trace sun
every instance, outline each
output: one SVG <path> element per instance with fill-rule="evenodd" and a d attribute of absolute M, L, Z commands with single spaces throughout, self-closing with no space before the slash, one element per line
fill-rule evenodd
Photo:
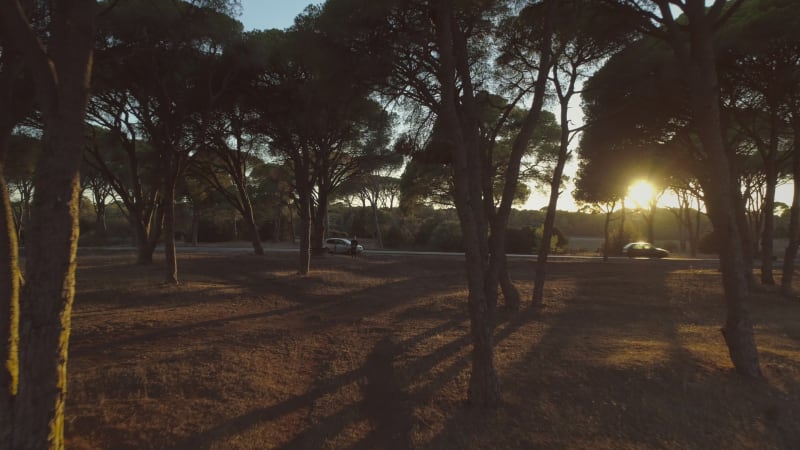
<path fill-rule="evenodd" d="M 655 198 L 655 190 L 649 182 L 642 180 L 638 180 L 629 187 L 626 200 L 634 204 L 640 208 L 647 207 Z"/>

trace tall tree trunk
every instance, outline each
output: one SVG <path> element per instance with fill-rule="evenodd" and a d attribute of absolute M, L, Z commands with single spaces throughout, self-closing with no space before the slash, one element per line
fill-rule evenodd
<path fill-rule="evenodd" d="M 195 207 L 193 207 L 192 212 L 191 238 L 191 244 L 193 247 L 197 247 L 199 243 L 198 238 L 199 240 L 199 234 L 200 216 L 197 212 Z"/>
<path fill-rule="evenodd" d="M 155 212 L 155 217 L 144 217 L 142 212 L 138 210 L 129 210 L 128 221 L 134 235 L 137 255 L 137 264 L 142 264 L 144 265 L 153 263 L 153 255 L 161 232 L 163 211 L 160 205 Z"/>
<path fill-rule="evenodd" d="M 78 237 L 78 218 L 77 207 L 79 184 L 79 163 L 83 142 L 83 122 L 64 116 L 46 120 L 44 145 L 47 157 L 40 160 L 36 177 L 36 189 L 27 249 L 26 282 L 24 287 L 20 318 L 20 368 L 19 391 L 15 406 L 14 448 L 63 448 L 64 409 L 66 392 L 66 365 L 71 312 L 75 283 L 75 259 Z M 77 105 L 65 106 L 61 114 L 78 110 Z"/>
<path fill-rule="evenodd" d="M 17 240 L 10 197 L 3 171 L 3 162 L 6 152 L 8 139 L 12 129 L 11 128 L 0 130 L 0 449 L 10 449 L 12 440 L 14 398 L 17 392 L 18 372 L 18 339 L 20 275 L 18 265 L 19 258 Z"/>
<path fill-rule="evenodd" d="M 679 56 L 686 65 L 690 102 L 699 136 L 708 157 L 707 167 L 714 169 L 707 172 L 708 181 L 704 187 L 707 208 L 718 239 L 725 300 L 727 311 L 726 323 L 722 331 L 734 366 L 739 373 L 751 377 L 761 377 L 758 351 L 755 342 L 752 324 L 744 304 L 749 288 L 749 274 L 745 252 L 743 248 L 743 233 L 747 231 L 742 229 L 740 220 L 743 216 L 743 205 L 731 168 L 732 162 L 724 146 L 719 97 L 719 88 L 712 32 L 705 16 L 705 10 L 700 2 L 689 7 L 688 28 L 691 36 L 685 38 L 691 42 L 674 42 Z"/>
<path fill-rule="evenodd" d="M 382 249 L 383 247 L 382 235 L 381 230 L 378 212 L 377 202 L 372 202 L 371 205 L 375 230 L 375 235 L 377 242 L 377 248 Z"/>
<path fill-rule="evenodd" d="M 314 214 L 311 238 L 311 251 L 313 256 L 322 256 L 326 254 L 327 250 L 324 244 L 326 229 L 326 223 L 328 211 L 328 194 L 325 189 L 321 188 L 320 187 L 318 195 L 318 204 Z"/>
<path fill-rule="evenodd" d="M 546 273 L 547 260 L 550 252 L 550 245 L 553 234 L 554 225 L 564 168 L 568 155 L 569 136 L 570 132 L 569 127 L 568 113 L 569 101 L 571 96 L 572 86 L 570 86 L 566 97 L 561 99 L 560 117 L 561 123 L 561 129 L 560 146 L 556 165 L 550 185 L 550 195 L 544 223 L 542 241 L 538 252 L 535 272 L 532 304 L 540 306 L 543 304 L 543 296 Z"/>
<path fill-rule="evenodd" d="M 755 258 L 757 253 L 759 240 L 753 237 L 757 236 L 756 230 L 750 230 L 747 219 L 746 206 L 746 201 L 742 194 L 734 173 L 732 169 L 729 178 L 730 184 L 729 191 L 734 200 L 733 201 L 735 215 L 738 220 L 738 233 L 742 242 L 742 247 L 745 271 L 745 275 L 748 282 L 748 286 L 752 287 L 756 285 L 756 279 L 753 271 Z"/>
<path fill-rule="evenodd" d="M 790 213 L 789 236 L 789 242 L 785 250 L 781 281 L 781 293 L 786 297 L 790 297 L 794 296 L 793 283 L 795 262 L 800 244 L 800 117 L 793 118 L 794 145 L 792 157 L 793 193 L 793 198 Z"/>
<path fill-rule="evenodd" d="M 507 258 L 503 253 L 501 263 L 500 261 L 501 267 L 499 273 L 499 281 L 505 305 L 510 311 L 519 311 L 521 304 L 521 297 L 519 291 L 514 284 L 508 271 Z"/>
<path fill-rule="evenodd" d="M 253 248 L 256 255 L 264 255 L 264 249 L 262 245 L 259 232 L 259 228 L 256 222 L 250 197 L 246 193 L 239 193 L 242 197 L 243 216 L 249 231 Z"/>
<path fill-rule="evenodd" d="M 299 194 L 299 207 L 298 216 L 300 220 L 299 253 L 300 255 L 298 271 L 301 275 L 307 275 L 310 271 L 310 260 L 311 254 L 310 250 L 311 240 L 311 204 L 310 193 L 301 191 Z"/>
<path fill-rule="evenodd" d="M 276 243 L 282 241 L 282 207 L 278 206 L 275 211 L 273 222 L 274 223 L 272 233 L 272 241 Z"/>
<path fill-rule="evenodd" d="M 764 219 L 761 237 L 761 283 L 767 285 L 775 285 L 772 268 L 774 252 L 774 224 L 775 220 L 774 216 L 775 194 L 778 176 L 777 165 L 774 152 L 770 151 L 770 155 L 765 162 L 766 190 L 763 206 L 763 215 Z M 775 144 L 777 147 L 777 136 Z"/>
<path fill-rule="evenodd" d="M 96 215 L 95 220 L 95 234 L 99 240 L 104 240 L 107 235 L 106 208 L 105 203 L 96 203 L 95 208 Z"/>
<path fill-rule="evenodd" d="M 700 233 L 701 225 L 702 214 L 700 210 L 700 199 L 698 196 L 697 201 L 697 208 L 695 212 L 694 231 L 692 235 L 692 240 L 690 241 L 691 247 L 692 256 L 695 257 L 697 256 L 700 237 Z"/>
<path fill-rule="evenodd" d="M 165 277 L 164 279 L 166 284 L 179 284 L 175 236 L 175 195 L 177 171 L 177 161 L 171 161 L 165 169 L 164 184 L 164 195 L 162 204 L 164 213 L 164 239 L 165 269 Z"/>
<path fill-rule="evenodd" d="M 78 195 L 80 188 L 79 168 L 85 143 L 84 131 L 94 39 L 94 21 L 97 5 L 94 0 L 62 1 L 50 2 L 50 41 L 46 50 L 29 24 L 18 1 L 0 1 L 0 19 L 3 23 L 3 30 L 20 49 L 34 81 L 44 123 L 43 142 L 43 156 L 39 159 L 34 177 L 35 193 L 26 249 L 26 282 L 21 294 L 19 328 L 19 378 L 17 395 L 14 402 L 14 428 L 10 448 L 38 449 L 43 448 L 64 449 L 64 411 L 67 382 L 67 368 L 71 313 L 74 298 L 76 258 L 78 238 Z"/>
<path fill-rule="evenodd" d="M 621 249 L 621 246 L 625 245 L 625 242 L 623 240 L 625 237 L 626 208 L 624 198 L 621 201 L 621 209 L 620 224 L 618 230 L 618 237 L 616 242 L 616 246 L 613 250 L 615 253 Z"/>
<path fill-rule="evenodd" d="M 603 254 L 603 261 L 606 262 L 608 261 L 609 251 L 609 241 L 610 237 L 609 232 L 611 216 L 613 213 L 613 209 L 609 209 L 606 215 L 604 222 L 604 231 Z"/>
<path fill-rule="evenodd" d="M 500 399 L 499 383 L 494 365 L 493 348 L 493 310 L 496 300 L 498 276 L 486 266 L 490 257 L 496 259 L 499 255 L 489 255 L 488 234 L 488 222 L 485 216 L 482 194 L 481 159 L 478 147 L 478 130 L 474 122 L 474 110 L 459 114 L 455 77 L 465 55 L 454 22 L 453 4 L 446 0 L 439 0 L 432 11 L 436 29 L 438 49 L 440 54 L 439 80 L 441 84 L 439 117 L 452 140 L 454 191 L 453 195 L 461 227 L 465 251 L 468 288 L 468 304 L 473 345 L 471 371 L 468 390 L 468 398 L 471 404 L 480 408 L 492 408 L 498 406 Z M 465 102 L 470 102 L 472 93 L 471 85 L 464 88 Z M 502 242 L 502 231 L 498 228 L 494 237 Z M 462 76 L 468 77 L 468 70 Z M 462 82 L 469 83 L 467 77 Z M 496 297 L 491 298 L 492 291 Z"/>

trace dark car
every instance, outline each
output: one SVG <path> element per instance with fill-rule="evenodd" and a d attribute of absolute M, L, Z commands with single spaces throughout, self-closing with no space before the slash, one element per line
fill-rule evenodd
<path fill-rule="evenodd" d="M 647 242 L 634 242 L 628 244 L 623 247 L 623 253 L 630 258 L 638 257 L 661 258 L 665 257 L 669 255 L 669 251 L 654 246 Z"/>

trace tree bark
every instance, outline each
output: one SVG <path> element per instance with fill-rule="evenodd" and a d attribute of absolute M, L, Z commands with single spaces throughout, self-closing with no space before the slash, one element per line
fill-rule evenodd
<path fill-rule="evenodd" d="M 104 240 L 107 235 L 106 208 L 105 203 L 96 203 L 95 208 L 96 215 L 95 220 L 95 234 L 99 240 Z"/>
<path fill-rule="evenodd" d="M 146 218 L 142 216 L 140 211 L 133 209 L 129 210 L 128 220 L 130 226 L 133 231 L 137 254 L 137 264 L 142 264 L 144 265 L 153 263 L 153 254 L 160 236 L 163 219 L 163 210 L 160 205 L 155 212 L 155 217 Z"/>
<path fill-rule="evenodd" d="M 561 105 L 560 110 L 561 131 L 559 152 L 556 165 L 550 185 L 550 192 L 549 201 L 543 226 L 543 233 L 542 242 L 538 252 L 535 272 L 532 304 L 538 306 L 543 304 L 543 295 L 546 276 L 546 267 L 550 249 L 550 244 L 553 234 L 554 223 L 557 210 L 557 206 L 564 169 L 569 152 L 568 146 L 570 133 L 568 115 L 569 104 L 574 84 L 574 77 L 566 93 L 560 100 Z M 559 86 L 558 91 L 561 97 L 561 90 Z"/>
<path fill-rule="evenodd" d="M 611 216 L 613 212 L 613 209 L 610 209 L 606 214 L 604 222 L 604 231 L 603 254 L 603 261 L 606 262 L 608 261 L 609 251 L 609 239 L 610 237 L 609 232 Z"/>
<path fill-rule="evenodd" d="M 18 1 L 0 2 L 0 14 L 4 30 L 21 51 L 36 86 L 36 91 L 44 122 L 43 143 L 43 157 L 39 159 L 34 180 L 36 194 L 33 202 L 26 254 L 26 283 L 21 294 L 19 332 L 19 374 L 18 391 L 14 403 L 14 427 L 10 447 L 32 449 L 45 448 L 64 449 L 64 413 L 71 312 L 74 298 L 76 258 L 78 237 L 78 196 L 80 189 L 79 169 L 85 142 L 84 130 L 94 39 L 94 20 L 97 5 L 94 0 L 62 1 L 51 4 L 50 41 L 46 50 L 29 24 Z"/>
<path fill-rule="evenodd" d="M 436 30 L 436 38 L 440 55 L 439 80 L 441 87 L 441 95 L 439 116 L 452 141 L 454 188 L 453 194 L 464 240 L 468 289 L 468 304 L 473 345 L 471 371 L 468 390 L 468 398 L 471 404 L 480 408 L 495 408 L 500 402 L 499 382 L 494 366 L 493 353 L 493 308 L 496 303 L 498 277 L 487 265 L 490 256 L 487 243 L 488 225 L 483 208 L 481 167 L 477 128 L 472 110 L 463 115 L 459 114 L 457 103 L 455 74 L 458 70 L 458 55 L 465 57 L 455 46 L 457 41 L 452 4 L 446 0 L 439 0 L 432 12 Z M 463 92 L 467 97 L 473 93 L 468 85 Z M 470 134 L 468 140 L 464 134 L 465 130 Z M 493 290 L 496 298 L 490 298 Z M 492 255 L 495 260 L 500 255 Z M 469 83 L 466 77 L 462 82 Z M 469 102 L 469 97 L 463 100 Z M 468 77 L 468 73 L 461 74 Z"/>
<path fill-rule="evenodd" d="M 783 296 L 789 298 L 794 296 L 793 281 L 794 276 L 795 262 L 800 244 L 800 181 L 800 141 L 800 118 L 793 118 L 794 144 L 792 160 L 793 187 L 793 198 L 790 213 L 789 236 L 789 242 L 785 250 L 781 281 L 781 292 Z"/>
<path fill-rule="evenodd" d="M 499 273 L 499 279 L 501 290 L 506 308 L 512 311 L 519 311 L 521 304 L 521 296 L 518 290 L 514 284 L 508 272 L 507 261 L 506 255 L 502 254 L 502 266 Z"/>
<path fill-rule="evenodd" d="M 176 181 L 178 170 L 177 166 L 178 162 L 174 160 L 165 165 L 164 184 L 163 190 L 164 194 L 162 205 L 164 213 L 164 237 L 165 271 L 165 284 L 179 284 L 178 273 L 178 264 L 176 251 L 175 232 L 175 197 Z"/>
<path fill-rule="evenodd" d="M 18 388 L 19 362 L 19 324 L 20 290 L 23 282 L 19 267 L 19 245 L 13 206 L 11 202 L 9 188 L 4 175 L 4 161 L 7 156 L 9 143 L 14 127 L 30 110 L 33 104 L 33 92 L 24 72 L 24 62 L 20 54 L 7 45 L 10 40 L 0 32 L 0 45 L 4 45 L 0 61 L 0 103 L 3 107 L 0 111 L 0 450 L 10 449 L 13 441 L 14 412 L 14 401 Z"/>
<path fill-rule="evenodd" d="M 685 67 L 690 103 L 699 137 L 708 158 L 706 166 L 713 169 L 707 171 L 705 181 L 706 203 L 718 240 L 727 318 L 722 332 L 733 364 L 738 373 L 750 377 L 761 377 L 761 370 L 751 322 L 744 306 L 745 299 L 749 289 L 748 270 L 740 219 L 743 212 L 737 185 L 732 175 L 732 162 L 724 146 L 719 97 L 719 86 L 711 23 L 702 0 L 693 0 L 686 9 L 688 36 L 681 36 L 671 40 L 678 59 Z M 673 28 L 673 37 L 680 33 Z M 662 4 L 662 12 L 670 13 L 663 11 L 668 7 Z"/>
<path fill-rule="evenodd" d="M 774 253 L 774 214 L 775 194 L 777 182 L 777 171 L 774 160 L 767 163 L 765 170 L 767 178 L 766 183 L 766 194 L 763 205 L 764 221 L 761 239 L 761 283 L 767 285 L 775 285 L 772 266 Z"/>
<path fill-rule="evenodd" d="M 5 127 L 0 133 L 0 449 L 8 449 L 12 441 L 13 421 L 13 407 L 18 385 L 18 339 L 20 282 L 18 246 L 10 197 L 3 171 L 3 161 L 6 153 L 8 138 L 11 132 L 11 127 Z"/>
<path fill-rule="evenodd" d="M 264 255 L 264 250 L 259 233 L 259 228 L 256 222 L 251 202 L 250 201 L 249 195 L 239 193 L 242 197 L 243 215 L 249 231 L 254 252 L 257 255 Z"/>
<path fill-rule="evenodd" d="M 310 250 L 311 234 L 311 204 L 310 193 L 302 192 L 299 195 L 299 209 L 298 214 L 300 222 L 299 251 L 300 255 L 298 271 L 301 275 L 307 275 L 310 271 L 310 258 L 311 254 Z"/>
<path fill-rule="evenodd" d="M 650 211 L 648 216 L 646 219 L 648 236 L 648 240 L 651 244 L 655 244 L 655 217 L 657 209 L 656 201 L 653 201 L 650 206 Z"/>
<path fill-rule="evenodd" d="M 326 230 L 326 222 L 328 211 L 328 194 L 327 189 L 320 188 L 318 194 L 317 205 L 313 219 L 313 222 L 311 238 L 311 251 L 313 256 L 324 256 L 327 252 L 324 242 Z"/>
<path fill-rule="evenodd" d="M 375 231 L 375 235 L 377 242 L 377 248 L 381 249 L 383 248 L 382 235 L 380 225 L 378 210 L 377 202 L 373 201 L 371 205 L 373 216 Z"/>

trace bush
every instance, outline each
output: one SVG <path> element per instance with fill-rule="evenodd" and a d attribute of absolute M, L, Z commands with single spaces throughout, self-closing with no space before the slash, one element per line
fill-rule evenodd
<path fill-rule="evenodd" d="M 535 230 L 530 226 L 526 226 L 522 228 L 508 228 L 506 234 L 506 249 L 507 253 L 529 254 L 533 252 L 535 244 Z"/>
<path fill-rule="evenodd" d="M 633 231 L 627 227 L 621 233 L 616 229 L 609 230 L 608 255 L 621 255 L 624 246 L 629 243 L 637 240 Z"/>
<path fill-rule="evenodd" d="M 445 221 L 439 223 L 433 230 L 427 242 L 427 247 L 431 250 L 439 251 L 460 252 L 464 251 L 462 232 L 458 222 L 449 221 Z"/>
<path fill-rule="evenodd" d="M 675 241 L 665 241 L 656 246 L 658 246 L 672 253 L 676 252 L 679 250 L 679 246 L 677 242 Z"/>
<path fill-rule="evenodd" d="M 198 223 L 198 242 L 223 242 L 235 240 L 236 238 L 233 233 L 233 225 L 228 221 L 216 221 L 209 218 L 201 218 Z"/>
<path fill-rule="evenodd" d="M 554 227 L 550 241 L 550 253 L 563 250 L 568 245 L 569 239 L 556 227 Z M 540 247 L 544 232 L 544 225 L 541 225 L 534 230 L 534 249 L 537 251 Z"/>
<path fill-rule="evenodd" d="M 406 227 L 398 225 L 391 225 L 384 233 L 382 237 L 383 239 L 384 246 L 394 248 L 402 248 L 414 243 L 414 238 L 413 233 Z"/>
<path fill-rule="evenodd" d="M 711 231 L 701 237 L 698 242 L 698 249 L 699 253 L 714 254 L 718 253 L 718 249 L 717 240 L 715 235 L 713 231 Z"/>

